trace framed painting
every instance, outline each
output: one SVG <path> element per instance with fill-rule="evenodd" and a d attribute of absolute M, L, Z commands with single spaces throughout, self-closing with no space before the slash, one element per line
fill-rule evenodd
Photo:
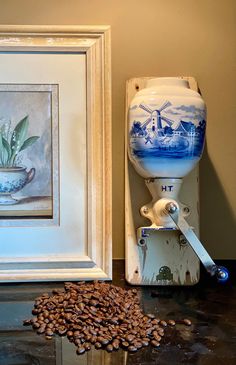
<path fill-rule="evenodd" d="M 106 26 L 0 26 L 0 270 L 0 281 L 26 281 L 100 279 L 111 279 L 111 109 L 110 28 Z"/>

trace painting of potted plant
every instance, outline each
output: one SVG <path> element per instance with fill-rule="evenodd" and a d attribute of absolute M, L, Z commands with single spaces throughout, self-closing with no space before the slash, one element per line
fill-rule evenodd
<path fill-rule="evenodd" d="M 18 203 L 18 200 L 11 196 L 21 190 L 25 185 L 30 183 L 34 179 L 36 168 L 31 168 L 28 172 L 26 167 L 20 165 L 20 157 L 26 149 L 35 143 L 39 138 L 39 136 L 32 136 L 28 137 L 29 117 L 27 114 L 25 117 L 18 122 L 13 130 L 11 128 L 11 122 L 9 121 L 4 123 L 0 128 L 0 205 L 10 205 Z"/>

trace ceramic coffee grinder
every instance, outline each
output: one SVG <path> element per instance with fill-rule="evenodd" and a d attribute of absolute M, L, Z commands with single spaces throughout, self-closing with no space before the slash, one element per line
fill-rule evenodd
<path fill-rule="evenodd" d="M 139 179 L 129 172 L 130 165 L 127 161 L 127 175 L 130 198 L 126 198 L 126 216 L 127 220 L 126 229 L 126 280 L 132 284 L 167 285 L 191 285 L 197 283 L 199 279 L 199 259 L 211 276 L 216 276 L 218 281 L 225 282 L 228 278 L 228 271 L 223 267 L 218 267 L 214 262 L 187 221 L 193 215 L 197 205 L 191 193 L 191 178 L 187 187 L 190 204 L 183 203 L 179 197 L 183 180 L 195 167 L 195 176 L 197 173 L 196 166 L 201 157 L 204 145 L 206 122 L 206 109 L 205 104 L 201 96 L 197 91 L 190 87 L 187 79 L 179 78 L 156 78 L 142 81 L 145 86 L 135 94 L 128 107 L 127 145 L 129 158 L 136 172 L 136 176 L 140 175 L 144 180 L 147 188 L 152 198 L 150 202 L 145 203 L 140 208 L 141 220 L 141 226 L 137 226 L 132 217 L 135 203 L 135 196 L 132 192 L 132 183 Z"/>

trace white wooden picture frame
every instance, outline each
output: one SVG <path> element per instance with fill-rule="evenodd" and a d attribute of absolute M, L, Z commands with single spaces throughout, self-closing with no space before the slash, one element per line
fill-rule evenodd
<path fill-rule="evenodd" d="M 83 280 L 101 279 L 110 280 L 112 275 L 111 176 L 111 76 L 110 53 L 110 26 L 0 26 L 0 125 L 0 131 L 6 119 L 13 131 L 17 121 L 29 114 L 29 135 L 38 135 L 38 140 L 27 149 L 26 170 L 37 164 L 41 166 L 26 188 L 12 194 L 17 203 L 13 207 L 4 203 L 0 210 L 0 282 L 20 281 Z M 36 195 L 43 194 L 42 180 L 38 178 L 49 157 L 52 171 L 48 182 L 52 203 L 52 216 L 40 215 L 40 206 L 35 203 Z M 45 130 L 40 134 L 38 127 L 43 116 L 40 102 L 33 102 L 35 93 L 44 92 L 50 93 L 52 89 L 54 94 L 48 96 L 49 103 L 47 107 L 52 110 L 48 118 L 48 131 L 50 138 Z M 46 136 L 51 142 L 50 147 L 39 146 L 45 141 Z M 19 153 L 21 161 L 25 156 L 25 150 Z M 39 200 L 44 201 L 46 196 L 41 196 Z M 47 149 L 47 155 L 42 153 Z M 34 212 L 36 206 L 38 211 Z"/>

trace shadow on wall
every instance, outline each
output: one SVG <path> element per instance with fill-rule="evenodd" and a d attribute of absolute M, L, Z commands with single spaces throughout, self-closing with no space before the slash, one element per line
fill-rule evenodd
<path fill-rule="evenodd" d="M 232 211 L 218 176 L 208 154 L 207 144 L 206 143 L 203 156 L 200 162 L 200 221 L 201 239 L 204 245 L 214 259 L 236 259 L 236 223 L 234 219 Z"/>

